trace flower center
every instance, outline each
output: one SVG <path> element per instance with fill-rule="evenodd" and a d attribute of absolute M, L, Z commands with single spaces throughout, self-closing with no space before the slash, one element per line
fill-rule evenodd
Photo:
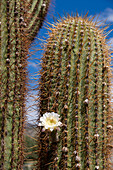
<path fill-rule="evenodd" d="M 49 125 L 53 125 L 57 123 L 57 121 L 53 118 L 49 118 L 47 121 L 48 126 Z"/>

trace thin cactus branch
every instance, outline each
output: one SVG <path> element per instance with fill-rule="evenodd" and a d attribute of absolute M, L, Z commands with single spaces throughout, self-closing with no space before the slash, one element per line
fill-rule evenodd
<path fill-rule="evenodd" d="M 29 40 L 33 40 L 39 30 L 42 26 L 44 20 L 48 10 L 49 6 L 51 0 L 27 0 L 26 5 L 26 16 L 25 20 L 27 25 L 26 30 L 28 37 Z"/>

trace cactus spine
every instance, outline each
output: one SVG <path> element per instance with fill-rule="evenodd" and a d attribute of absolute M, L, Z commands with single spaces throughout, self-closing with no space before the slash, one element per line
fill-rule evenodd
<path fill-rule="evenodd" d="M 111 114 L 110 93 L 110 53 L 109 48 L 106 44 L 106 37 L 103 32 L 103 30 L 98 28 L 94 22 L 86 17 L 82 18 L 77 16 L 73 18 L 69 16 L 55 25 L 50 34 L 49 32 L 50 37 L 47 42 L 42 60 L 42 66 L 40 82 L 40 117 L 46 112 L 56 112 L 60 115 L 63 125 L 61 129 L 57 134 L 59 140 L 52 143 L 51 137 L 52 135 L 42 131 L 40 133 L 39 149 L 38 169 L 81 169 L 79 170 L 88 169 L 92 170 L 99 169 L 108 169 L 108 151 L 107 144 L 110 140 L 109 134 L 110 130 L 106 128 L 109 127 Z M 53 154 L 48 154 L 52 152 L 51 148 L 55 148 Z"/>
<path fill-rule="evenodd" d="M 23 133 L 24 129 L 25 111 L 25 99 L 27 90 L 26 86 L 27 80 L 27 71 L 26 67 L 27 65 L 27 61 L 28 47 L 31 42 L 30 38 L 33 39 L 39 29 L 38 26 L 40 22 L 42 25 L 42 20 L 41 15 L 39 19 L 39 11 L 36 10 L 41 7 L 43 1 L 39 2 L 34 0 L 30 1 L 14 0 L 8 1 L 10 0 L 2 0 L 1 3 L 0 16 L 1 14 L 1 38 L 0 42 L 1 46 L 0 61 L 0 80 L 1 78 L 0 87 L 0 143 L 1 147 L 0 148 L 0 169 L 4 170 L 7 169 L 22 169 L 23 161 Z M 31 11 L 30 13 L 33 20 L 31 24 L 31 19 L 28 15 L 28 3 Z M 28 31 L 31 27 L 31 25 L 33 30 L 28 38 Z M 44 8 L 43 16 L 47 15 L 46 14 L 46 9 Z M 38 17 L 38 24 L 36 22 L 36 17 Z M 25 21 L 26 15 L 28 20 L 29 21 Z M 35 5 L 38 7 L 34 10 Z M 45 4 L 48 2 L 50 1 L 46 1 Z M 27 27 L 28 24 L 28 29 Z"/>

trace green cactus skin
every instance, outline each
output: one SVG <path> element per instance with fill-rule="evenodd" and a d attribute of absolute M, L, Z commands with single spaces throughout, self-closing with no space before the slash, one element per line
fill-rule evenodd
<path fill-rule="evenodd" d="M 0 110 L 0 147 L 0 169 L 4 170 L 13 169 L 22 169 L 24 153 L 23 140 L 24 140 L 23 135 L 24 130 L 25 114 L 25 107 L 27 87 L 26 82 L 27 84 L 27 72 L 26 65 L 27 67 L 28 49 L 29 45 L 38 31 L 41 26 L 47 11 L 47 7 L 44 7 L 43 3 L 47 6 L 50 1 L 40 1 L 31 0 L 33 1 L 15 0 L 2 0 L 0 4 L 1 4 L 1 13 L 0 11 L 1 19 L 1 27 L 0 31 L 1 35 L 0 45 L 1 43 L 0 64 Z M 28 36 L 28 31 L 31 31 L 29 37 Z M 41 11 L 43 15 L 41 19 Z M 36 21 L 38 16 L 38 22 Z M 29 6 L 29 10 L 28 9 L 28 4 Z M 27 17 L 27 21 L 25 20 Z M 28 16 L 28 10 L 29 12 Z M 44 14 L 45 11 L 45 15 Z"/>
<path fill-rule="evenodd" d="M 109 169 L 108 156 L 109 149 L 107 145 L 111 140 L 109 135 L 112 131 L 106 127 L 111 124 L 111 118 L 110 89 L 110 60 L 111 54 L 109 48 L 106 43 L 106 37 L 104 33 L 104 29 L 99 29 L 93 21 L 93 19 L 89 19 L 86 17 L 72 17 L 68 16 L 68 18 L 62 19 L 62 21 L 56 24 L 49 34 L 50 37 L 47 41 L 45 48 L 45 52 L 42 58 L 42 66 L 40 82 L 40 117 L 46 112 L 54 112 L 59 114 L 63 125 L 57 133 L 59 140 L 52 143 L 51 136 L 47 131 L 43 132 L 40 128 L 40 135 L 38 139 L 38 154 L 39 156 L 37 168 L 38 170 L 55 169 L 60 170 L 58 169 L 84 170 Z M 55 149 L 53 153 L 51 148 Z M 48 154 L 52 152 L 53 154 Z"/>
<path fill-rule="evenodd" d="M 39 30 L 42 26 L 44 20 L 48 10 L 50 2 L 50 0 L 27 0 L 28 3 L 26 3 L 26 10 L 27 14 L 25 20 L 26 18 L 27 28 L 26 30 L 28 35 L 29 40 L 33 40 Z"/>

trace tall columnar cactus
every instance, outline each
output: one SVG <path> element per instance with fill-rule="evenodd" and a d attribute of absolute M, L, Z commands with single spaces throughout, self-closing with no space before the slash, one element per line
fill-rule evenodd
<path fill-rule="evenodd" d="M 24 8 L 22 7 L 23 3 L 23 1 L 19 2 L 20 1 L 11 1 L 3 0 L 1 3 L 1 15 L 2 13 L 1 22 L 1 54 L 0 63 L 1 85 L 0 90 L 1 96 L 1 100 L 0 104 L 1 108 L 0 113 L 0 119 L 1 125 L 0 130 L 1 134 L 0 139 L 1 143 L 0 152 L 0 161 L 1 169 L 21 169 L 20 163 L 21 165 L 23 161 L 22 151 L 23 153 L 23 145 L 22 147 L 23 139 L 23 123 L 24 115 L 25 109 L 24 111 L 25 95 L 25 75 L 26 77 L 25 69 L 26 61 L 25 51 L 24 38 L 26 38 L 22 35 L 23 33 L 23 23 L 21 19 L 23 16 Z"/>
<path fill-rule="evenodd" d="M 35 34 L 39 30 L 38 25 L 42 24 L 43 19 L 39 13 L 38 9 L 41 8 L 42 2 L 40 2 L 37 0 L 28 1 L 20 0 L 1 0 L 0 4 L 1 4 L 0 12 L 1 18 L 1 27 L 0 31 L 1 33 L 1 38 L 0 42 L 1 46 L 0 61 L 0 135 L 0 169 L 4 170 L 13 169 L 22 169 L 23 159 L 23 133 L 24 129 L 25 111 L 25 107 L 27 87 L 26 88 L 27 78 L 27 68 L 26 70 L 27 62 L 27 57 L 29 44 L 31 43 L 31 40 Z M 28 31 L 31 27 L 32 24 L 32 30 L 29 34 L 30 34 L 28 39 Z M 43 11 L 43 17 L 46 15 L 47 8 Z M 44 1 L 43 4 L 44 10 L 44 2 L 45 2 L 45 6 L 48 1 Z M 39 19 L 36 25 L 36 17 Z M 27 8 L 29 4 L 30 9 Z M 30 11 L 28 16 L 29 9 Z"/>
<path fill-rule="evenodd" d="M 42 66 L 40 82 L 40 117 L 46 112 L 54 112 L 59 114 L 61 118 L 62 126 L 59 131 L 48 132 L 49 130 L 44 131 L 41 127 L 38 140 L 39 144 L 38 153 L 39 157 L 38 162 L 37 169 L 58 169 L 85 170 L 87 169 L 94 170 L 98 169 L 103 170 L 108 168 L 108 159 L 111 136 L 110 135 L 112 127 L 111 122 L 110 86 L 110 50 L 106 43 L 106 37 L 103 29 L 99 29 L 96 23 L 86 17 L 83 18 L 79 17 L 70 17 L 64 18 L 61 22 L 57 23 L 49 34 L 50 36 L 45 47 L 45 52 L 42 58 Z M 48 121 L 46 123 L 46 130 Z"/>

